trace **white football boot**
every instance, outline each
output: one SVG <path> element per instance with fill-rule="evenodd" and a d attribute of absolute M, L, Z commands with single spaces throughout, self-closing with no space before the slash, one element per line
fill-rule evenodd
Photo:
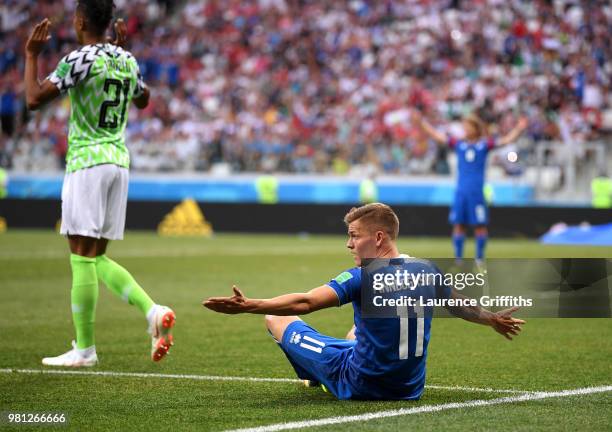
<path fill-rule="evenodd" d="M 149 324 L 148 332 L 151 334 L 152 338 L 151 359 L 156 362 L 162 360 L 167 354 L 173 344 L 173 339 L 172 330 L 175 324 L 176 316 L 173 310 L 165 306 L 155 305 Z"/>
<path fill-rule="evenodd" d="M 72 341 L 72 350 L 56 357 L 47 357 L 42 359 L 42 364 L 47 366 L 70 367 L 91 367 L 98 364 L 98 358 L 96 353 L 95 346 L 83 350 L 77 349 L 75 341 Z"/>

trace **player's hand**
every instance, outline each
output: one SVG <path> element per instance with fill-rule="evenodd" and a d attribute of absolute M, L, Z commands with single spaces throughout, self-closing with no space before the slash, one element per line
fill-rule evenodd
<path fill-rule="evenodd" d="M 25 47 L 26 55 L 38 56 L 45 46 L 48 41 L 52 38 L 49 34 L 49 28 L 51 21 L 47 18 L 43 20 L 35 26 L 26 43 Z"/>
<path fill-rule="evenodd" d="M 233 285 L 233 289 L 234 295 L 230 297 L 212 297 L 202 302 L 203 306 L 216 312 L 228 314 L 236 314 L 246 312 L 248 309 L 248 300 L 237 286 Z"/>
<path fill-rule="evenodd" d="M 517 125 L 517 126 L 521 131 L 527 128 L 529 124 L 528 118 L 526 117 L 521 117 L 518 122 Z"/>
<path fill-rule="evenodd" d="M 520 319 L 514 318 L 511 315 L 519 309 L 519 307 L 513 307 L 492 314 L 490 318 L 490 323 L 494 330 L 510 340 L 512 340 L 512 336 L 517 336 L 521 330 L 521 325 L 525 324 L 525 321 Z"/>
<path fill-rule="evenodd" d="M 109 37 L 107 37 L 107 42 L 125 49 L 127 40 L 127 26 L 124 21 L 119 17 L 115 22 L 114 27 L 116 37 L 114 41 Z"/>

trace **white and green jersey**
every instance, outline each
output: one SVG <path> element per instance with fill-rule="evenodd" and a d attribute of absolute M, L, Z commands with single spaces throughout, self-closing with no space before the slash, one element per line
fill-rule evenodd
<path fill-rule="evenodd" d="M 71 104 L 71 113 L 69 122 L 68 149 L 66 160 L 66 171 L 70 172 L 97 165 L 109 163 L 129 168 L 129 154 L 125 144 L 124 132 L 127 122 L 128 105 L 132 99 L 142 94 L 144 86 L 137 62 L 132 54 L 114 45 L 106 43 L 84 46 L 70 53 L 60 60 L 56 70 L 47 77 L 63 93 L 68 92 Z"/>

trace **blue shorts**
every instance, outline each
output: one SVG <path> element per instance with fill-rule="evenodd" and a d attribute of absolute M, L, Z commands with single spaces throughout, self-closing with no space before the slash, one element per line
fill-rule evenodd
<path fill-rule="evenodd" d="M 452 224 L 458 224 L 475 226 L 478 225 L 488 225 L 488 209 L 482 192 L 474 191 L 476 192 L 456 192 L 449 216 L 449 222 Z"/>
<path fill-rule="evenodd" d="M 335 338 L 321 334 L 303 321 L 299 320 L 289 324 L 284 333 L 279 345 L 287 357 L 300 379 L 317 381 L 325 386 L 335 396 L 340 399 L 350 399 L 353 392 L 346 378 L 348 361 L 352 354 L 356 342 Z"/>

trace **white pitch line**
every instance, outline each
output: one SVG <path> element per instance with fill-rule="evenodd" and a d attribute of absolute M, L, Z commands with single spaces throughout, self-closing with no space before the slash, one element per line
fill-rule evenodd
<path fill-rule="evenodd" d="M 122 250 L 119 249 L 111 254 L 114 257 L 120 258 L 183 257 L 226 256 L 262 256 L 261 249 L 248 248 L 234 249 L 228 249 L 221 251 L 217 249 L 205 249 L 201 248 L 195 249 L 184 248 L 175 250 L 161 249 L 142 249 L 132 250 L 128 249 Z M 0 250 L 0 260 L 51 259 L 56 259 L 67 258 L 69 253 L 61 249 L 56 250 L 38 251 L 16 250 L 7 251 L 5 250 Z M 265 250 L 265 255 L 277 256 L 296 255 L 337 255 L 337 253 L 331 250 L 276 248 Z"/>
<path fill-rule="evenodd" d="M 473 387 L 451 386 L 427 385 L 424 387 L 431 389 L 449 390 L 466 391 L 478 392 L 487 393 L 513 393 L 522 394 L 531 393 L 535 393 L 535 391 L 524 390 L 508 389 L 481 388 Z"/>
<path fill-rule="evenodd" d="M 12 373 L 31 374 L 54 375 L 74 375 L 97 376 L 120 377 L 155 378 L 185 379 L 190 380 L 217 381 L 237 381 L 260 382 L 291 382 L 293 383 L 300 382 L 300 380 L 287 378 L 249 377 L 229 376 L 197 375 L 185 374 L 138 373 L 134 372 L 93 371 L 71 370 L 48 370 L 26 369 L 12 369 L 7 368 L 0 369 L 0 373 L 4 373 L 8 374 Z"/>
<path fill-rule="evenodd" d="M 40 369 L 20 369 L 2 368 L 0 373 L 11 374 L 11 373 L 30 374 L 57 375 L 74 375 L 97 376 L 120 377 L 153 378 L 162 378 L 211 381 L 233 381 L 264 382 L 301 383 L 300 379 L 286 378 L 252 377 L 226 376 L 205 375 L 183 374 L 171 374 L 149 373 L 102 371 L 74 370 Z M 483 388 L 452 386 L 426 385 L 426 388 L 448 390 L 499 393 L 527 393 L 528 391 L 504 389 Z"/>
<path fill-rule="evenodd" d="M 253 428 L 235 429 L 227 432 L 273 432 L 285 430 L 298 429 L 337 424 L 368 421 L 370 420 L 416 414 L 436 412 L 453 409 L 469 408 L 537 400 L 552 398 L 557 398 L 605 392 L 612 392 L 612 385 L 610 386 L 593 387 L 553 392 L 537 392 L 488 400 L 475 400 L 457 403 L 451 403 L 436 405 L 426 405 L 418 407 L 367 413 L 359 415 L 331 417 L 316 420 L 300 421 L 267 425 Z"/>

